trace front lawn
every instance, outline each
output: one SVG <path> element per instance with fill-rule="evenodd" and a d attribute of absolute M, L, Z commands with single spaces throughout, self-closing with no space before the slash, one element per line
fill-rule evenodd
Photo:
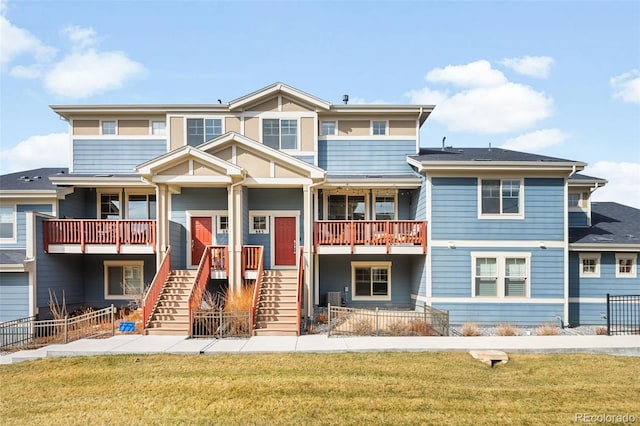
<path fill-rule="evenodd" d="M 572 424 L 581 413 L 635 416 L 635 421 L 640 423 L 640 362 L 638 358 L 595 355 L 512 355 L 508 364 L 491 369 L 464 353 L 390 353 L 301 354 L 104 356 L 50 359 L 0 366 L 0 424 L 92 425 L 137 424 L 265 424 L 340 424 L 492 424 Z"/>

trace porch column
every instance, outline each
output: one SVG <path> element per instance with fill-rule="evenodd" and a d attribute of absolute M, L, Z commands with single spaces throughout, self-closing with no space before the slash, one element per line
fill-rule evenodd
<path fill-rule="evenodd" d="M 313 233 L 314 214 L 313 213 L 313 192 L 309 185 L 304 185 L 303 190 L 303 204 L 304 228 L 303 265 L 299 265 L 304 268 L 304 286 L 306 297 L 306 305 L 307 315 L 312 316 L 313 312 L 314 299 L 312 289 L 313 276 L 312 257 Z"/>
<path fill-rule="evenodd" d="M 156 245 L 157 245 L 156 268 L 159 268 L 166 252 L 169 242 L 168 236 L 169 234 L 169 216 L 168 211 L 169 199 L 168 201 L 169 193 L 167 185 L 159 184 L 157 187 L 157 192 L 156 197 L 157 201 L 156 206 L 156 236 L 157 240 Z"/>
<path fill-rule="evenodd" d="M 231 185 L 228 190 L 229 230 L 228 236 L 229 258 L 229 287 L 230 291 L 239 291 L 243 279 L 242 274 L 242 257 L 243 235 L 243 187 L 240 185 Z"/>

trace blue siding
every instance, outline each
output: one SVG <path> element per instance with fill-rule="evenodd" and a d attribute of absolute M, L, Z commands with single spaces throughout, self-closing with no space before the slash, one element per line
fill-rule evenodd
<path fill-rule="evenodd" d="M 315 157 L 312 155 L 306 155 L 302 156 L 295 156 L 295 158 L 308 163 L 312 165 L 314 165 Z"/>
<path fill-rule="evenodd" d="M 347 304 L 354 307 L 365 306 L 391 306 L 410 307 L 414 304 L 410 296 L 416 280 L 415 270 L 424 264 L 424 258 L 420 256 L 401 256 L 397 257 L 357 255 L 350 256 L 334 255 L 320 256 L 319 265 L 319 285 L 320 297 L 319 304 L 326 305 L 327 292 L 341 292 Z M 351 261 L 369 261 L 373 262 L 388 261 L 392 262 L 391 271 L 391 301 L 353 301 L 351 283 Z M 345 287 L 349 289 L 348 293 L 343 292 Z"/>
<path fill-rule="evenodd" d="M 432 297 L 472 297 L 472 263 L 471 252 L 487 251 L 494 252 L 531 252 L 531 276 L 528 283 L 531 287 L 530 293 L 532 298 L 562 298 L 564 290 L 563 255 L 563 249 L 545 249 L 533 248 L 529 249 L 517 248 L 493 248 L 489 249 L 473 248 L 460 248 L 452 249 L 441 247 L 432 247 Z"/>
<path fill-rule="evenodd" d="M 421 257 L 416 257 L 412 265 L 412 277 L 411 284 L 412 282 L 411 294 L 415 294 L 422 297 L 426 297 L 426 281 L 427 277 L 426 268 L 426 257 L 420 256 Z M 422 305 L 424 302 L 419 302 L 418 304 Z"/>
<path fill-rule="evenodd" d="M 28 273 L 0 273 L 0 322 L 13 320 L 29 316 L 29 284 Z"/>
<path fill-rule="evenodd" d="M 426 179 L 421 175 L 421 179 L 422 183 L 421 187 L 417 190 L 412 192 L 412 196 L 411 205 L 413 209 L 412 216 L 416 220 L 426 220 Z"/>
<path fill-rule="evenodd" d="M 103 140 L 73 140 L 73 173 L 114 173 L 129 174 L 134 173 L 134 167 L 165 153 L 167 148 L 166 139 L 113 139 Z"/>
<path fill-rule="evenodd" d="M 171 247 L 171 269 L 186 269 L 186 229 L 183 224 L 171 221 L 169 223 L 169 243 Z"/>
<path fill-rule="evenodd" d="M 606 315 L 607 309 L 606 299 L 599 303 L 587 303 L 583 302 L 579 303 L 569 302 L 569 322 L 571 326 L 588 325 L 606 325 Z"/>
<path fill-rule="evenodd" d="M 88 188 L 76 188 L 73 193 L 67 195 L 64 200 L 59 201 L 59 209 L 58 216 L 61 218 L 76 218 L 95 219 L 97 216 L 97 210 L 96 191 Z"/>
<path fill-rule="evenodd" d="M 506 323 L 519 326 L 533 326 L 548 323 L 559 325 L 561 317 L 563 319 L 563 304 L 530 304 L 508 303 L 434 303 L 432 306 L 438 309 L 449 311 L 451 325 L 458 325 L 468 322 L 472 322 L 482 325 L 493 325 L 501 323 Z"/>
<path fill-rule="evenodd" d="M 431 227 L 433 239 L 494 240 L 548 240 L 562 241 L 564 237 L 564 180 L 556 178 L 524 178 L 524 219 L 478 219 L 478 191 L 476 178 L 432 178 L 432 200 L 431 204 L 432 214 Z"/>
<path fill-rule="evenodd" d="M 588 217 L 586 213 L 587 212 L 582 212 L 572 211 L 568 213 L 569 227 L 587 227 L 588 225 Z"/>
<path fill-rule="evenodd" d="M 570 252 L 569 259 L 569 297 L 596 298 L 605 298 L 607 293 L 614 295 L 619 295 L 640 294 L 640 275 L 636 274 L 636 278 L 616 278 L 616 258 L 615 253 L 611 252 L 601 253 L 600 273 L 600 277 L 596 278 L 586 277 L 580 277 L 580 261 L 578 252 Z M 639 271 L 640 264 L 636 264 L 636 271 Z M 637 253 L 637 263 L 640 258 L 640 253 Z"/>
<path fill-rule="evenodd" d="M 9 243 L 2 243 L 2 248 L 10 248 L 14 249 L 19 248 L 26 248 L 26 231 L 27 227 L 26 218 L 26 212 L 32 211 L 46 214 L 50 214 L 54 211 L 50 204 L 17 204 L 16 209 L 16 243 L 11 244 Z M 35 235 L 41 235 L 40 233 Z"/>
<path fill-rule="evenodd" d="M 351 140 L 346 138 L 342 140 L 322 140 L 318 142 L 318 166 L 331 174 L 363 174 L 372 175 L 406 173 L 412 172 L 412 168 L 407 164 L 406 155 L 414 155 L 416 150 L 416 140 Z"/>

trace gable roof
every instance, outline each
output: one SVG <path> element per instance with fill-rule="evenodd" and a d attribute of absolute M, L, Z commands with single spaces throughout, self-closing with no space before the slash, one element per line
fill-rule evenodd
<path fill-rule="evenodd" d="M 254 104 L 264 99 L 270 98 L 277 94 L 284 94 L 292 98 L 302 101 L 307 104 L 315 107 L 320 110 L 328 110 L 332 104 L 328 102 L 299 90 L 280 82 L 276 82 L 263 88 L 236 99 L 229 102 L 228 105 L 230 111 L 238 110 L 250 105 Z"/>
<path fill-rule="evenodd" d="M 459 169 L 474 170 L 481 169 L 504 170 L 514 170 L 533 169 L 537 170 L 558 169 L 575 171 L 584 169 L 586 163 L 553 157 L 499 148 L 455 148 L 449 147 L 444 149 L 434 148 L 421 148 L 418 155 L 408 157 L 408 162 L 421 170 L 450 170 Z"/>
<path fill-rule="evenodd" d="M 606 249 L 606 248 L 625 247 L 635 250 L 640 250 L 640 210 L 632 207 L 613 202 L 593 202 L 591 209 L 591 226 L 587 228 L 569 228 L 569 242 L 573 249 L 585 248 Z"/>
<path fill-rule="evenodd" d="M 40 168 L 6 174 L 0 176 L 0 199 L 25 198 L 49 198 L 51 197 L 60 198 L 73 190 L 69 188 L 58 186 L 53 179 L 68 176 L 68 168 Z"/>

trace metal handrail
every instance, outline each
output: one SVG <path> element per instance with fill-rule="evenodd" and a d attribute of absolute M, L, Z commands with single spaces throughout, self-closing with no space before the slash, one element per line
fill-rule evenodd
<path fill-rule="evenodd" d="M 151 285 L 148 289 L 143 299 L 142 303 L 143 319 L 142 323 L 144 328 L 146 329 L 152 313 L 156 305 L 165 283 L 170 273 L 171 261 L 171 248 L 169 245 L 159 268 L 155 275 Z"/>

